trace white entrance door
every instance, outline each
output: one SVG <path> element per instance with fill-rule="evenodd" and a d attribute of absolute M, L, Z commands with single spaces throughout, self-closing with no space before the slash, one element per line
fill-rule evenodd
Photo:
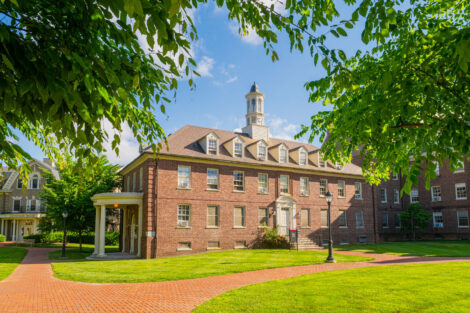
<path fill-rule="evenodd" d="M 289 209 L 287 208 L 283 208 L 280 210 L 280 214 L 278 228 L 279 235 L 287 236 L 288 235 L 289 227 Z"/>

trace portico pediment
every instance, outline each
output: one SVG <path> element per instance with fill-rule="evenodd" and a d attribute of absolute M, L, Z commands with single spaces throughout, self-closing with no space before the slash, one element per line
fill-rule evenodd
<path fill-rule="evenodd" d="M 286 195 L 281 195 L 283 196 L 279 196 L 275 201 L 276 203 L 291 204 L 295 204 L 297 201 L 294 197 Z"/>

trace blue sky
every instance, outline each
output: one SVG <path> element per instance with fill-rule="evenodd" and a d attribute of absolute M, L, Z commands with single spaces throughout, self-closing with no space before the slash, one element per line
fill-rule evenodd
<path fill-rule="evenodd" d="M 198 8 L 194 13 L 194 18 L 200 39 L 193 45 L 193 55 L 197 62 L 202 77 L 196 79 L 196 87 L 193 91 L 188 88 L 186 81 L 181 81 L 176 97 L 173 102 L 167 105 L 166 116 L 158 115 L 159 121 L 168 135 L 187 124 L 231 130 L 243 127 L 245 122 L 245 95 L 255 80 L 265 95 L 265 122 L 270 128 L 271 136 L 290 139 L 299 131 L 301 124 L 308 124 L 311 116 L 319 111 L 327 109 L 320 103 L 308 103 L 308 94 L 304 87 L 305 82 L 317 79 L 326 74 L 321 65 L 314 67 L 313 58 L 307 53 L 302 54 L 297 51 L 290 52 L 288 38 L 281 34 L 277 48 L 280 60 L 272 63 L 270 56 L 266 56 L 261 40 L 254 34 L 244 37 L 238 36 L 237 25 L 228 21 L 226 9 L 216 7 L 212 2 Z M 122 136 L 121 153 L 119 157 L 110 152 L 108 156 L 113 163 L 126 164 L 138 154 L 138 145 L 126 129 Z M 343 49 L 348 56 L 364 47 L 360 40 L 360 29 L 355 29 L 348 37 L 339 39 L 334 38 L 328 41 L 328 46 Z M 20 135 L 20 143 L 34 158 L 42 158 L 44 153 Z M 340 11 L 350 17 L 353 8 L 340 6 Z M 317 137 L 313 144 L 320 145 Z"/>

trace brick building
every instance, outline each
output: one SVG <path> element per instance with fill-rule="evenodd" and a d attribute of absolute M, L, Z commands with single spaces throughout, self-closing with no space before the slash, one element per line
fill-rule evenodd
<path fill-rule="evenodd" d="M 202 252 L 209 250 L 254 247 L 265 226 L 278 228 L 280 233 L 284 235 L 290 230 L 299 229 L 302 241 L 321 246 L 327 239 L 326 217 L 327 207 L 324 195 L 328 190 L 334 194 L 332 205 L 332 224 L 335 243 L 375 242 L 374 211 L 372 205 L 372 188 L 364 182 L 360 166 L 352 164 L 342 166 L 323 161 L 317 146 L 269 137 L 269 127 L 264 124 L 264 95 L 254 83 L 246 97 L 246 125 L 241 132 L 236 132 L 186 125 L 168 137 L 169 150 L 164 149 L 156 156 L 150 150 L 144 151 L 133 161 L 121 170 L 124 184 L 122 192 L 95 195 L 93 199 L 97 209 L 95 257 L 104 257 L 104 213 L 108 207 L 122 209 L 122 233 L 123 251 L 147 258 Z"/>
<path fill-rule="evenodd" d="M 466 186 L 470 185 L 470 163 L 466 160 L 460 169 L 454 172 L 450 170 L 448 162 L 444 162 L 436 168 L 436 178 L 431 180 L 430 189 L 426 190 L 424 174 L 419 177 L 418 185 L 413 187 L 410 195 L 405 194 L 400 198 L 400 191 L 406 180 L 399 175 L 392 175 L 389 180 L 378 186 L 372 187 L 375 198 L 375 202 L 379 240 L 384 241 L 403 239 L 408 238 L 408 234 L 401 231 L 399 216 L 402 211 L 407 209 L 411 203 L 419 202 L 424 210 L 433 216 L 425 233 L 418 235 L 423 239 L 470 239 L 469 218 L 470 200 Z"/>
<path fill-rule="evenodd" d="M 42 161 L 38 160 L 33 160 L 29 162 L 32 172 L 29 176 L 29 181 L 25 182 L 20 178 L 17 170 L 12 170 L 7 168 L 3 168 L 2 173 L 2 181 L 0 185 L 0 233 L 6 236 L 6 241 L 15 241 L 22 240 L 25 235 L 36 233 L 38 232 L 39 219 L 45 215 L 46 206 L 39 197 L 42 188 L 45 184 L 44 174 L 47 172 L 52 174 L 59 179 L 59 174 L 52 162 L 48 158 Z"/>

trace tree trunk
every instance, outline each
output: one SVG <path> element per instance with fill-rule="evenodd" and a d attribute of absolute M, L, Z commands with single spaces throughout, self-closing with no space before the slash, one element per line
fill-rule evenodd
<path fill-rule="evenodd" d="M 79 251 L 82 252 L 82 231 L 80 228 L 79 233 Z"/>

